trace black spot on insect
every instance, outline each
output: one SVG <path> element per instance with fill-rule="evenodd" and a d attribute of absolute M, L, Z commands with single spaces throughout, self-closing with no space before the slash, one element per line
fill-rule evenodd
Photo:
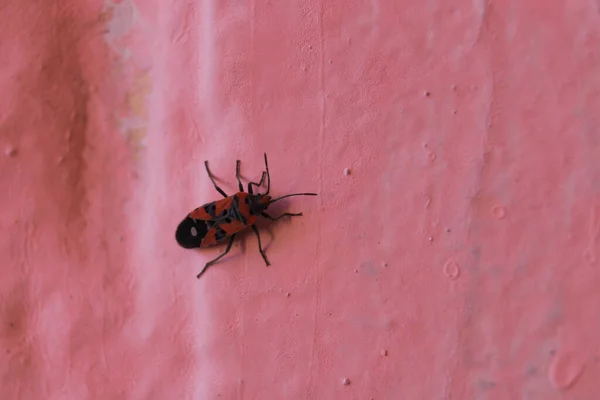
<path fill-rule="evenodd" d="M 215 240 L 218 242 L 222 241 L 226 236 L 227 238 L 227 234 L 224 230 L 217 226 L 217 229 L 215 235 Z"/>
<path fill-rule="evenodd" d="M 204 205 L 204 208 L 205 212 L 214 217 L 215 217 L 216 207 L 214 203 L 211 203 Z"/>
<path fill-rule="evenodd" d="M 232 218 L 227 217 L 226 219 L 225 217 L 225 222 L 229 224 L 229 222 L 230 224 L 232 220 L 230 219 Z"/>
<path fill-rule="evenodd" d="M 223 217 L 227 215 L 228 211 L 229 210 L 225 209 L 221 212 L 220 216 Z"/>
<path fill-rule="evenodd" d="M 204 221 L 196 220 L 187 216 L 178 226 L 176 232 L 176 240 L 183 248 L 195 248 L 200 246 L 202 240 L 207 233 L 209 228 L 207 226 Z"/>

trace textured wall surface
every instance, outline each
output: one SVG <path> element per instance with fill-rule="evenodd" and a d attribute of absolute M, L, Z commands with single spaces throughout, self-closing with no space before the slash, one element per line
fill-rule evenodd
<path fill-rule="evenodd" d="M 598 398 L 600 369 L 600 132 L 600 3 L 580 0 L 440 1 L 377 0 L 233 1 L 21 1 L 4 2 L 0 10 L 0 87 L 0 267 L 0 398 L 5 399 L 588 399 Z M 224 248 L 193 252 L 176 246 L 174 228 L 189 210 L 219 197 L 204 172 L 205 159 L 227 193 L 235 192 L 235 159 L 241 159 L 243 178 L 257 180 L 263 168 L 262 152 L 268 153 L 273 195 L 316 190 L 320 197 L 294 197 L 273 211 L 304 212 L 303 217 L 260 226 L 271 268 L 265 267 L 252 232 L 238 240 L 230 253 L 198 280 L 194 276 Z"/>

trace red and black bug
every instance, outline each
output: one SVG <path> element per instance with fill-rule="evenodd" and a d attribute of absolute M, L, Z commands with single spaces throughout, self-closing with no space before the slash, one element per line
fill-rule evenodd
<path fill-rule="evenodd" d="M 248 228 L 252 229 L 257 236 L 259 251 L 267 266 L 270 264 L 262 248 L 259 232 L 255 224 L 259 215 L 271 221 L 275 221 L 286 216 L 302 216 L 302 213 L 284 213 L 276 218 L 271 216 L 264 211 L 273 203 L 287 197 L 296 196 L 317 196 L 317 193 L 297 193 L 285 195 L 274 199 L 269 195 L 270 189 L 270 177 L 266 153 L 264 157 L 266 171 L 262 175 L 260 182 L 249 182 L 247 187 L 249 192 L 245 193 L 240 178 L 240 160 L 236 160 L 236 177 L 238 184 L 239 192 L 229 196 L 216 184 L 208 166 L 208 161 L 205 161 L 205 167 L 208 175 L 216 190 L 222 195 L 224 199 L 202 205 L 188 214 L 178 226 L 175 235 L 177 243 L 186 249 L 211 247 L 228 240 L 225 251 L 213 260 L 207 262 L 197 277 L 198 278 L 213 264 L 229 252 L 236 234 Z M 266 175 L 267 181 L 267 189 L 265 193 L 253 193 L 253 186 L 260 187 L 263 183 Z"/>

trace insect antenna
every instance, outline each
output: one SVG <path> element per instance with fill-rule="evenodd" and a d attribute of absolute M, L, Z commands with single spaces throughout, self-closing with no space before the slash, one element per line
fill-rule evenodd
<path fill-rule="evenodd" d="M 317 194 L 315 193 L 295 193 L 291 194 L 285 195 L 270 201 L 270 203 L 273 203 L 280 200 L 288 197 L 297 196 L 317 196 Z"/>

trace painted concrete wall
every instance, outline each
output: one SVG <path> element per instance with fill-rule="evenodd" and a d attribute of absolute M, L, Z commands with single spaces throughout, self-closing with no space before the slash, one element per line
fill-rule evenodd
<path fill-rule="evenodd" d="M 3 399 L 596 399 L 600 390 L 600 277 L 598 256 L 600 224 L 600 15 L 597 1 L 362 1 L 186 1 L 21 1 L 5 2 L 0 9 L 0 88 L 0 227 L 0 373 Z M 174 241 L 175 226 L 193 207 L 219 198 L 202 168 L 207 159 L 224 190 L 235 191 L 235 159 L 241 159 L 244 179 L 259 179 L 263 167 L 262 152 L 269 154 L 274 196 L 294 191 L 317 191 L 320 197 L 296 197 L 276 209 L 304 213 L 304 217 L 260 226 L 271 267 L 265 268 L 252 233 L 237 241 L 230 254 L 197 281 L 198 270 L 225 247 L 201 252 L 183 250 Z"/>

